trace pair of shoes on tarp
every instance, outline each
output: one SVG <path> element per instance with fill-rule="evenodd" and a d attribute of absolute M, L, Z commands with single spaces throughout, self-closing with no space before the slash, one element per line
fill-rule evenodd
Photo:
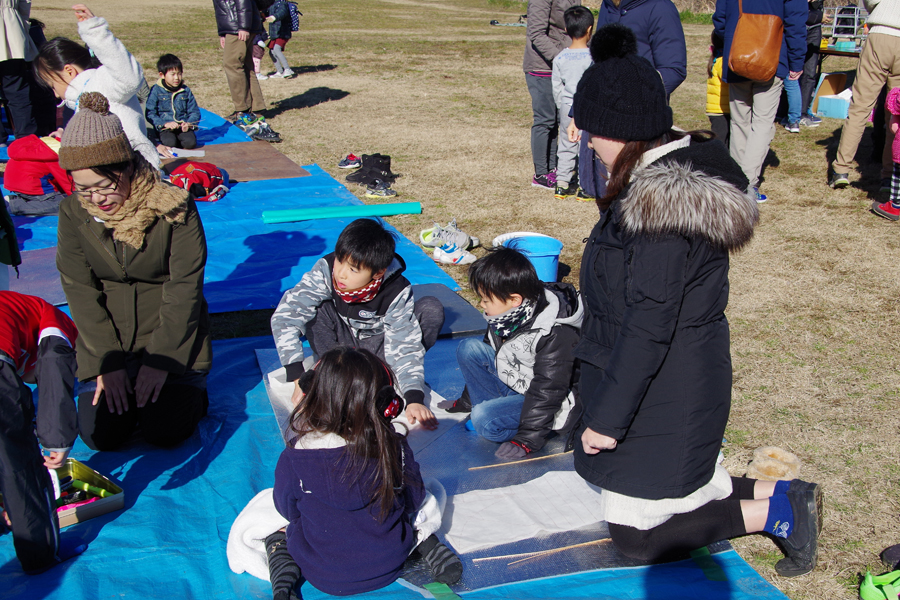
<path fill-rule="evenodd" d="M 252 139 L 256 141 L 265 141 L 273 143 L 278 143 L 282 142 L 281 136 L 271 128 L 262 115 L 250 112 L 234 112 L 226 118 L 239 128 Z"/>
<path fill-rule="evenodd" d="M 347 176 L 346 181 L 367 186 L 375 185 L 379 179 L 389 185 L 393 183 L 399 175 L 391 172 L 391 157 L 377 153 L 369 155 L 364 154 L 360 158 L 360 168 Z"/>

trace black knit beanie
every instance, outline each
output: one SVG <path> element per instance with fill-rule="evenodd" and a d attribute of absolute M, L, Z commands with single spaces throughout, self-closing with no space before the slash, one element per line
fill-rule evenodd
<path fill-rule="evenodd" d="M 585 71 L 579 83 L 573 100 L 574 120 L 578 128 L 602 137 L 628 141 L 648 141 L 658 138 L 672 127 L 673 117 L 661 76 L 647 60 L 637 55 L 637 43 L 634 33 L 628 28 L 620 24 L 609 24 L 600 28 L 592 38 L 590 50 L 595 64 Z"/>

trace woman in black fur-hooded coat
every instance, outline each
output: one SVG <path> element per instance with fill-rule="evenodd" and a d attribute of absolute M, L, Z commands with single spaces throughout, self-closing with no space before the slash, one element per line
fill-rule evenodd
<path fill-rule="evenodd" d="M 779 484 L 732 477 L 716 462 L 730 409 L 732 376 L 729 329 L 724 313 L 728 298 L 729 254 L 749 243 L 758 219 L 757 202 L 746 193 L 748 181 L 722 144 L 701 133 L 689 134 L 672 129 L 672 115 L 661 79 L 648 61 L 637 56 L 633 32 L 619 24 L 599 29 L 591 46 L 595 63 L 583 76 L 574 99 L 574 118 L 578 128 L 590 134 L 592 150 L 610 173 L 606 197 L 598 200 L 602 213 L 586 244 L 580 278 L 586 310 L 576 357 L 582 361 L 580 391 L 584 409 L 575 455 L 575 469 L 584 479 L 602 489 L 599 499 L 615 545 L 628 556 L 650 560 L 673 557 L 716 541 L 763 530 L 778 536 L 787 556 L 776 567 L 783 576 L 800 575 L 814 568 L 821 496 L 818 486 L 797 480 Z"/>

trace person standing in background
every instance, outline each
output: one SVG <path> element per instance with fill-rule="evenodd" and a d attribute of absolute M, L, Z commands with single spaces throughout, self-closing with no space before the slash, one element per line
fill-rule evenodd
<path fill-rule="evenodd" d="M 37 56 L 38 50 L 29 33 L 29 17 L 32 4 L 30 0 L 7 0 L 0 3 L 0 13 L 2 13 L 2 41 L 0 41 L 0 95 L 5 99 L 14 135 L 18 138 L 37 133 L 37 127 L 31 111 L 29 64 Z M 5 146 L 6 139 L 2 139 L 0 143 Z"/>
<path fill-rule="evenodd" d="M 532 102 L 533 120 L 531 131 L 531 147 L 534 170 L 532 186 L 555 190 L 556 178 L 558 116 L 552 88 L 552 60 L 572 42 L 566 31 L 564 14 L 567 9 L 581 4 L 580 0 L 532 0 L 528 3 L 527 18 L 526 43 L 523 64 L 526 82 Z"/>

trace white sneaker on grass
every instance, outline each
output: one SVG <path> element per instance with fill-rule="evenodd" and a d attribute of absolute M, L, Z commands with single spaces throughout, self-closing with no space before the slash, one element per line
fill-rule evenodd
<path fill-rule="evenodd" d="M 441 246 L 435 248 L 433 254 L 433 261 L 445 264 L 465 265 L 475 262 L 476 258 L 473 254 L 460 248 L 454 242 L 449 242 Z"/>

